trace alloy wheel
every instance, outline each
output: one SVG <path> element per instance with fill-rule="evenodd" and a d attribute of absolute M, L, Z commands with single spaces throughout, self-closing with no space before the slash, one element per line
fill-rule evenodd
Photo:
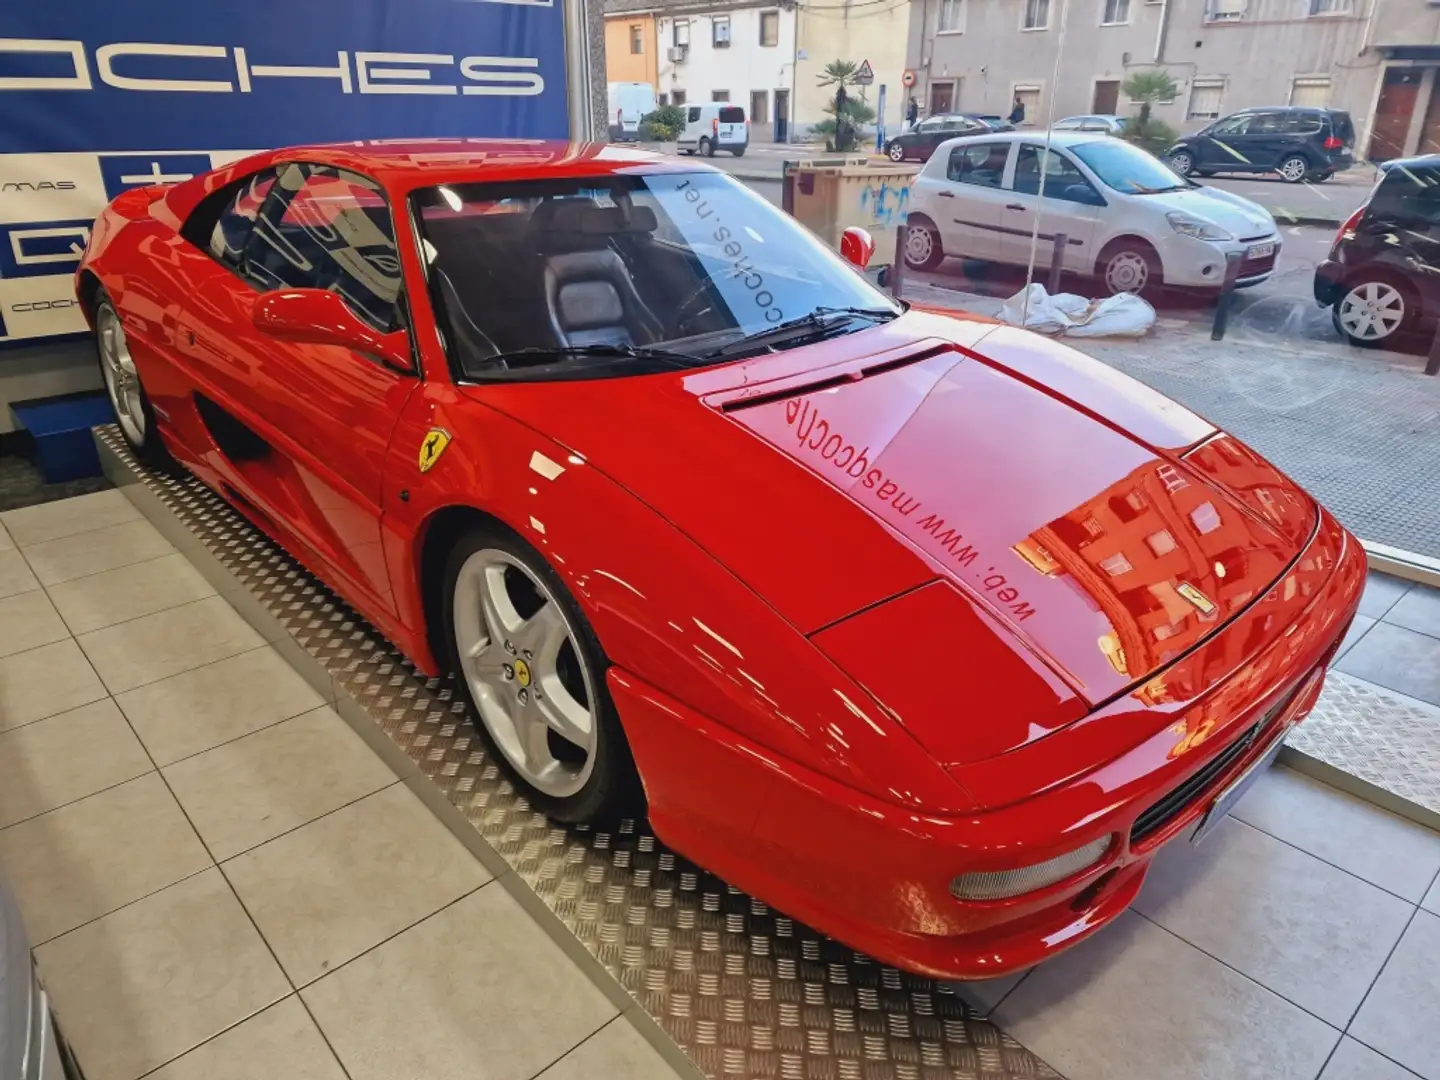
<path fill-rule="evenodd" d="M 905 251 L 906 261 L 917 266 L 921 265 L 929 261 L 932 256 L 934 247 L 934 239 L 929 230 L 921 226 L 913 225 L 906 230 L 905 245 Z"/>
<path fill-rule="evenodd" d="M 1393 335 L 1404 322 L 1406 314 L 1405 298 L 1399 289 L 1385 282 L 1371 281 L 1356 286 L 1343 297 L 1335 309 L 1335 319 L 1342 331 L 1357 341 L 1380 341 Z"/>
<path fill-rule="evenodd" d="M 469 555 L 458 572 L 453 595 L 453 621 L 456 650 L 462 673 L 486 729 L 508 762 L 531 786 L 551 797 L 564 798 L 580 791 L 593 772 L 599 735 L 597 687 L 567 615 L 548 587 L 514 555 L 497 548 L 482 548 Z"/>
<path fill-rule="evenodd" d="M 904 160 L 904 147 L 897 143 L 892 143 L 888 151 L 888 155 L 891 160 L 896 162 L 900 162 Z"/>
<path fill-rule="evenodd" d="M 1193 158 L 1188 152 L 1181 152 L 1174 155 L 1170 158 L 1170 162 L 1174 170 L 1182 177 L 1188 177 L 1194 169 L 1194 163 Z"/>
<path fill-rule="evenodd" d="M 1105 273 L 1105 283 L 1112 293 L 1140 293 L 1148 282 L 1150 274 L 1149 264 L 1142 254 L 1132 250 L 1125 250 L 1116 253 L 1107 263 Z"/>
<path fill-rule="evenodd" d="M 113 308 L 107 303 L 100 308 L 96 320 L 98 345 L 103 376 L 107 392 L 123 432 L 132 446 L 139 447 L 145 443 L 147 427 L 138 374 L 132 359 L 120 318 Z"/>
<path fill-rule="evenodd" d="M 1300 182 L 1308 172 L 1308 164 L 1304 159 L 1297 156 L 1292 156 L 1281 163 L 1279 170 L 1282 177 L 1288 182 Z"/>

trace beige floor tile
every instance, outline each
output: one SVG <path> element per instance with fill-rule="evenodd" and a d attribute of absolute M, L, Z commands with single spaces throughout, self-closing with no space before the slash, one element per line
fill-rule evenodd
<path fill-rule="evenodd" d="M 40 943 L 161 889 L 213 864 L 159 774 L 151 773 L 0 831 L 0 862 L 17 897 L 33 944 Z"/>
<path fill-rule="evenodd" d="M 222 861 L 397 781 L 394 774 L 332 709 L 323 707 L 165 767 L 164 772 L 174 791 L 214 857 Z"/>
<path fill-rule="evenodd" d="M 39 583 L 19 550 L 0 551 L 0 598 L 11 596 L 39 588 Z"/>
<path fill-rule="evenodd" d="M 42 976 L 88 1080 L 131 1080 L 169 1061 L 284 997 L 291 988 L 217 868 L 205 871 L 38 947 L 35 952 Z"/>
<path fill-rule="evenodd" d="M 99 492 L 41 504 L 0 513 L 0 519 L 17 545 L 23 547 L 58 538 L 140 519 L 140 513 L 119 489 Z"/>
<path fill-rule="evenodd" d="M 1108 927 L 1066 953 L 1038 966 L 1004 1001 L 993 1015 L 997 1025 L 1070 1080 L 1313 1080 L 1340 1036 L 1338 1031 L 1134 913 L 1128 911 Z"/>
<path fill-rule="evenodd" d="M 119 694 L 116 700 L 156 762 L 163 766 L 323 705 L 322 697 L 272 648 L 265 647 L 247 652 Z"/>
<path fill-rule="evenodd" d="M 0 552 L 6 551 L 14 549 L 15 545 L 3 523 L 0 523 Z"/>
<path fill-rule="evenodd" d="M 78 635 L 173 608 L 214 595 L 215 590 L 181 553 L 169 555 L 86 576 L 47 587 L 50 597 L 72 632 Z"/>
<path fill-rule="evenodd" d="M 79 636 L 77 640 L 108 689 L 116 694 L 259 647 L 264 641 L 221 597 L 214 596 Z"/>
<path fill-rule="evenodd" d="M 1440 982 L 1440 917 L 1423 910 L 1417 912 L 1348 1031 L 1350 1035 L 1428 1080 L 1440 1080 Z"/>
<path fill-rule="evenodd" d="M 675 1080 L 677 1074 L 655 1048 L 640 1035 L 626 1017 L 622 1016 L 613 1021 L 542 1073 L 536 1080 L 628 1080 Z"/>
<path fill-rule="evenodd" d="M 1356 1011 L 1409 919 L 1414 906 L 1243 823 L 1226 819 L 1202 845 L 1174 844 L 1160 853 L 1135 904 L 1136 910 L 1190 943 L 1342 1030 Z"/>
<path fill-rule="evenodd" d="M 487 882 L 491 875 L 407 788 L 398 783 L 226 862 L 224 872 L 294 984 L 301 987 Z"/>
<path fill-rule="evenodd" d="M 68 639 L 0 659 L 0 732 L 20 726 L 104 698 L 106 690 L 75 641 Z"/>
<path fill-rule="evenodd" d="M 43 590 L 35 590 L 0 599 L 0 658 L 68 638 L 70 633 Z"/>
<path fill-rule="evenodd" d="M 1318 1080 L 1419 1080 L 1414 1074 L 1347 1036 L 1342 1039 L 1334 1054 Z"/>
<path fill-rule="evenodd" d="M 526 1080 L 567 1053 L 617 1013 L 614 1007 L 500 885 L 491 883 L 303 990 L 301 994 L 353 1080 Z"/>
<path fill-rule="evenodd" d="M 1414 903 L 1419 901 L 1440 868 L 1440 833 L 1392 814 L 1312 778 L 1285 768 L 1275 767 L 1248 794 L 1231 815 Z"/>
<path fill-rule="evenodd" d="M 26 558 L 41 584 L 46 586 L 140 562 L 172 553 L 175 548 L 147 521 L 142 519 L 76 534 L 26 547 Z"/>
<path fill-rule="evenodd" d="M 114 702 L 107 699 L 0 734 L 0 828 L 37 815 L 151 771 L 151 762 Z"/>
<path fill-rule="evenodd" d="M 298 997 L 292 995 L 151 1074 L 146 1080 L 347 1080 L 344 1073 Z"/>

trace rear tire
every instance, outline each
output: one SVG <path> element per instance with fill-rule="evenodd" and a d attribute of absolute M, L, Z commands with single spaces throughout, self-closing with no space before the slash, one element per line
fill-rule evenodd
<path fill-rule="evenodd" d="M 1112 242 L 1101 254 L 1097 262 L 1096 275 L 1111 294 L 1130 293 L 1137 295 L 1152 295 L 1163 282 L 1162 268 L 1158 255 L 1150 244 L 1140 239 L 1128 238 Z"/>
<path fill-rule="evenodd" d="M 531 545 L 499 524 L 473 527 L 458 540 L 448 556 L 441 610 L 443 647 L 479 733 L 526 791 L 532 806 L 564 823 L 605 822 L 643 812 L 643 793 L 630 749 L 604 680 L 609 663 L 590 624 L 557 574 Z M 558 733 L 561 725 L 581 742 Z"/>
<path fill-rule="evenodd" d="M 738 147 L 740 148 L 735 148 L 730 151 L 734 157 L 738 158 L 743 157 L 746 149 L 745 147 Z"/>
<path fill-rule="evenodd" d="M 95 294 L 95 338 L 103 382 L 123 438 L 137 457 L 151 465 L 167 467 L 174 463 L 158 435 L 154 411 L 130 352 L 122 321 L 111 299 L 102 286 Z"/>
<path fill-rule="evenodd" d="M 945 257 L 940 235 L 933 222 L 923 215 L 911 214 L 907 222 L 903 255 L 906 266 L 917 270 L 928 271 L 937 268 Z"/>
<path fill-rule="evenodd" d="M 1366 348 L 1387 347 L 1416 328 L 1420 318 L 1419 298 L 1410 284 L 1399 277 L 1380 272 L 1366 273 L 1362 271 L 1345 282 L 1345 291 L 1332 306 L 1332 322 L 1337 332 L 1351 344 Z"/>
<path fill-rule="evenodd" d="M 1306 179 L 1310 171 L 1309 161 L 1302 155 L 1298 154 L 1292 154 L 1283 159 L 1277 170 L 1282 179 L 1290 183 L 1300 183 Z"/>
<path fill-rule="evenodd" d="M 707 138 L 701 138 L 698 145 L 698 151 L 702 157 L 713 158 L 715 152 L 713 143 Z"/>
<path fill-rule="evenodd" d="M 903 162 L 905 158 L 905 152 L 903 146 L 897 142 L 892 142 L 886 151 L 888 158 L 895 162 Z"/>

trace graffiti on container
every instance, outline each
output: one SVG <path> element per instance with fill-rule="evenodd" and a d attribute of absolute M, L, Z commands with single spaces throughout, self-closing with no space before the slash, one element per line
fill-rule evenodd
<path fill-rule="evenodd" d="M 886 180 L 866 184 L 859 194 L 859 209 L 868 215 L 872 223 L 880 227 L 890 228 L 902 223 L 906 216 L 910 194 L 909 183 L 893 184 Z"/>

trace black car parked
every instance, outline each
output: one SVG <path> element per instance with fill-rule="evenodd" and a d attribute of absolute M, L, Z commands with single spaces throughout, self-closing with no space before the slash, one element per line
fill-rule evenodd
<path fill-rule="evenodd" d="M 1382 177 L 1368 200 L 1339 230 L 1327 258 L 1316 267 L 1313 292 L 1318 303 L 1331 307 L 1336 330 L 1353 344 L 1371 346 L 1386 344 L 1440 318 L 1440 154 L 1393 161 L 1382 164 Z"/>
<path fill-rule="evenodd" d="M 1217 173 L 1254 172 L 1277 172 L 1285 181 L 1323 180 L 1354 164 L 1354 127 L 1348 112 L 1327 109 L 1300 107 L 1246 109 L 1217 121 L 1198 132 L 1180 139 L 1167 153 L 1168 161 L 1179 175 L 1204 177 Z"/>
<path fill-rule="evenodd" d="M 915 127 L 892 138 L 885 145 L 886 153 L 892 161 L 918 160 L 927 161 L 937 146 L 946 140 L 965 135 L 973 135 L 1002 130 L 1012 130 L 1013 126 L 997 117 L 986 118 L 976 114 L 945 114 L 930 117 L 920 121 Z"/>

